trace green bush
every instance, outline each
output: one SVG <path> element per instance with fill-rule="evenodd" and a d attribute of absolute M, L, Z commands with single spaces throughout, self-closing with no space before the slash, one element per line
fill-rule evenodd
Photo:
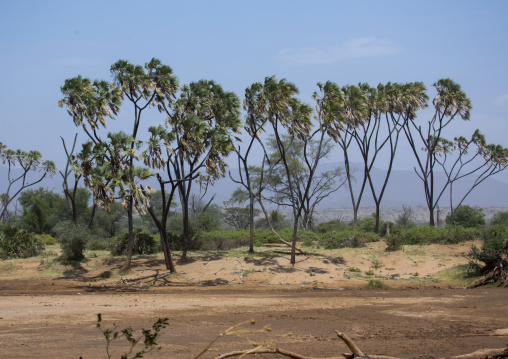
<path fill-rule="evenodd" d="M 349 231 L 333 232 L 323 234 L 318 242 L 326 249 L 348 248 L 357 248 L 365 246 L 366 243 L 380 241 L 378 234 L 359 231 L 353 231 Z"/>
<path fill-rule="evenodd" d="M 319 223 L 316 227 L 316 232 L 319 233 L 326 233 L 334 231 L 342 231 L 348 229 L 348 225 L 343 222 L 342 220 L 338 219 L 334 220 L 332 220 L 327 222 Z"/>
<path fill-rule="evenodd" d="M 60 258 L 64 263 L 74 263 L 83 261 L 85 259 L 84 250 L 86 249 L 87 243 L 90 237 L 87 227 L 80 225 L 76 226 L 72 221 L 65 221 L 56 225 L 53 230 L 56 234 L 56 238 L 60 243 L 62 251 Z"/>
<path fill-rule="evenodd" d="M 493 225 L 508 225 L 508 212 L 497 212 L 499 213 L 495 213 L 491 220 L 490 224 Z"/>
<path fill-rule="evenodd" d="M 394 233 L 389 236 L 386 240 L 386 242 L 387 246 L 386 251 L 397 251 L 402 249 L 404 244 L 404 237 L 401 231 L 397 233 Z"/>
<path fill-rule="evenodd" d="M 479 269 L 482 268 L 476 264 L 481 261 L 483 264 L 482 272 L 485 273 L 497 267 L 506 268 L 508 255 L 508 226 L 495 225 L 489 227 L 482 231 L 480 235 L 483 241 L 482 247 L 480 249 L 473 245 L 469 254 L 471 267 Z"/>
<path fill-rule="evenodd" d="M 444 243 L 450 244 L 454 244 L 459 243 L 466 241 L 471 241 L 477 239 L 479 236 L 480 231 L 476 228 L 466 228 L 462 226 L 456 225 L 448 225 L 444 228 L 448 231 L 448 238 L 444 239 Z"/>
<path fill-rule="evenodd" d="M 374 289 L 383 289 L 387 288 L 386 284 L 379 280 L 370 280 L 368 284 L 368 287 Z"/>
<path fill-rule="evenodd" d="M 228 250 L 240 247 L 248 246 L 250 241 L 250 232 L 247 230 L 241 229 L 239 230 L 216 230 L 208 232 L 202 232 L 200 235 L 200 241 L 201 245 L 199 249 L 202 250 Z"/>
<path fill-rule="evenodd" d="M 44 249 L 44 245 L 41 240 L 31 233 L 23 229 L 8 225 L 6 225 L 0 229 L 0 259 L 22 258 L 26 258 L 39 255 Z"/>
<path fill-rule="evenodd" d="M 445 220 L 446 224 L 460 225 L 466 228 L 470 228 L 485 225 L 485 215 L 482 208 L 477 207 L 473 207 L 466 205 L 460 205 L 455 211 L 452 218 L 450 213 L 447 215 Z"/>
<path fill-rule="evenodd" d="M 95 238 L 89 241 L 87 245 L 87 249 L 92 250 L 107 250 L 111 248 L 111 244 L 109 241 L 97 239 Z"/>
<path fill-rule="evenodd" d="M 155 241 L 154 236 L 144 232 L 141 228 L 135 228 L 134 231 L 134 235 L 133 254 L 151 254 L 155 253 L 160 250 L 160 245 Z M 127 253 L 128 241 L 128 233 L 124 233 L 114 239 L 112 243 L 111 250 L 112 255 L 124 255 Z"/>
<path fill-rule="evenodd" d="M 404 242 L 404 244 L 415 245 L 427 245 L 433 243 L 437 243 L 448 240 L 448 233 L 446 229 L 437 227 L 427 226 L 415 227 L 409 229 L 402 234 Z"/>
<path fill-rule="evenodd" d="M 57 244 L 57 240 L 55 238 L 48 234 L 36 234 L 35 237 L 39 239 L 44 245 L 52 245 Z"/>

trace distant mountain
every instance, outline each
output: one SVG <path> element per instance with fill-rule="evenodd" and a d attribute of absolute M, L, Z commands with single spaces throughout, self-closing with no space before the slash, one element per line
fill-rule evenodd
<path fill-rule="evenodd" d="M 403 204 L 415 207 L 420 206 L 426 206 L 423 185 L 421 181 L 413 171 L 393 170 L 382 201 L 382 208 L 400 208 Z M 485 207 L 508 207 L 508 184 L 496 178 L 505 178 L 507 174 L 502 173 L 487 180 L 472 191 L 463 204 Z M 230 195 L 239 186 L 227 176 L 216 182 L 214 186 L 209 188 L 205 198 L 210 198 L 215 195 L 214 202 L 220 205 L 229 199 Z M 343 187 L 320 203 L 319 208 L 350 208 L 352 203 L 346 184 Z M 62 191 L 61 177 L 58 173 L 52 178 L 46 178 L 36 186 L 47 188 L 58 192 Z M 465 179 L 456 183 L 453 188 L 454 194 L 454 203 L 457 203 L 459 197 L 463 196 L 472 185 L 472 180 Z M 374 204 L 368 183 L 361 202 L 361 207 L 372 207 Z M 0 166 L 0 193 L 5 192 L 7 185 L 7 170 L 6 166 Z M 381 184 L 387 171 L 375 168 L 373 172 L 373 176 L 376 182 Z M 327 163 L 319 166 L 318 171 L 326 171 L 342 165 L 341 163 Z M 443 208 L 449 207 L 449 190 L 444 193 L 440 203 Z M 357 196 L 360 186 L 360 179 L 355 182 L 354 191 Z M 157 189 L 157 181 L 153 179 L 146 183 Z M 442 177 L 437 176 L 437 188 L 444 183 Z M 237 169 L 230 169 L 233 176 L 237 177 Z M 355 163 L 354 167 L 361 168 L 361 163 Z M 199 187 L 195 185 L 195 191 L 199 193 Z M 32 175 L 28 178 L 33 180 L 36 176 Z M 18 175 L 22 172 L 17 170 Z"/>

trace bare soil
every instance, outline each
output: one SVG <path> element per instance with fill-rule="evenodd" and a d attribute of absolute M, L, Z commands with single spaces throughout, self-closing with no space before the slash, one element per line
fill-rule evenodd
<path fill-rule="evenodd" d="M 168 317 L 170 323 L 160 338 L 161 350 L 147 354 L 146 358 L 193 358 L 217 335 L 235 324 L 252 319 L 256 320 L 255 329 L 270 324 L 272 332 L 247 335 L 258 342 L 268 342 L 285 349 L 314 357 L 330 357 L 350 351 L 334 334 L 334 328 L 348 334 L 365 353 L 413 358 L 424 354 L 441 357 L 470 353 L 483 348 L 504 348 L 508 342 L 508 290 L 504 288 L 484 288 L 469 290 L 456 283 L 435 280 L 435 273 L 467 262 L 466 256 L 471 243 L 449 246 L 406 247 L 404 252 L 387 253 L 380 242 L 363 249 L 328 252 L 324 255 L 299 256 L 295 267 L 289 264 L 288 256 L 230 256 L 214 253 L 193 254 L 188 262 L 176 265 L 179 273 L 165 276 L 163 259 L 159 256 L 135 257 L 131 272 L 119 273 L 123 260 L 118 258 L 100 257 L 76 267 L 48 267 L 49 259 L 0 261 L 0 358 L 106 358 L 105 340 L 96 327 L 96 314 L 102 313 L 105 327 L 117 324 L 120 329 L 130 326 L 134 329 L 149 328 L 158 317 Z M 232 350 L 249 348 L 249 344 L 241 338 L 225 337 L 213 345 L 219 350 L 205 355 L 209 357 Z M 371 290 L 366 284 L 373 279 L 382 281 L 388 288 Z M 116 359 L 125 351 L 118 341 L 112 345 Z M 371 269 L 375 276 L 365 275 Z"/>

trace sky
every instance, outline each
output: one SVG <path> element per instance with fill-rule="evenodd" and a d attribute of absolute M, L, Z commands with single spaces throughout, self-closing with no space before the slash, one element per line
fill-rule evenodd
<path fill-rule="evenodd" d="M 0 104 L 1 142 L 10 149 L 36 150 L 62 168 L 66 161 L 60 136 L 70 143 L 77 132 L 79 141 L 86 141 L 85 134 L 74 125 L 66 110 L 57 106 L 65 79 L 78 76 L 111 81 L 110 66 L 120 59 L 142 65 L 154 57 L 172 68 L 181 84 L 202 79 L 213 79 L 229 91 L 233 91 L 242 99 L 246 88 L 255 82 L 262 82 L 267 75 L 285 78 L 299 87 L 302 100 L 313 106 L 312 93 L 317 90 L 316 82 L 333 81 L 340 85 L 366 82 L 375 87 L 378 83 L 422 81 L 427 87 L 429 96 L 433 98 L 432 84 L 441 78 L 450 78 L 460 84 L 474 105 L 470 122 L 459 121 L 446 133 L 449 138 L 461 135 L 469 137 L 477 127 L 485 134 L 487 141 L 508 147 L 508 1 L 429 0 L 423 1 L 324 1 L 263 1 L 211 1 L 107 1 L 20 1 L 0 1 Z M 133 120 L 131 105 L 126 100 L 116 120 L 108 122 L 107 131 L 131 131 Z M 400 151 L 394 169 L 408 169 L 412 160 L 410 151 Z M 154 110 L 141 120 L 144 127 L 162 123 L 164 119 Z M 338 153 L 330 161 L 341 161 L 343 156 Z"/>

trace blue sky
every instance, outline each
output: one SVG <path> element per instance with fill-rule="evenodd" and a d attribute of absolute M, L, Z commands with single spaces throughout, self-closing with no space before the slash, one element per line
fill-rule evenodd
<path fill-rule="evenodd" d="M 508 147 L 508 55 L 508 1 L 249 1 L 68 1 L 1 1 L 0 6 L 0 71 L 1 141 L 9 148 L 40 151 L 45 159 L 51 159 L 60 167 L 66 163 L 59 136 L 69 141 L 77 131 L 83 141 L 85 137 L 64 110 L 57 106 L 65 79 L 76 76 L 111 80 L 109 69 L 116 60 L 123 59 L 142 65 L 153 57 L 172 67 L 182 84 L 201 79 L 213 79 L 242 98 L 246 87 L 271 75 L 288 79 L 299 87 L 302 99 L 312 105 L 311 95 L 316 89 L 316 83 L 330 80 L 340 84 L 423 81 L 433 97 L 432 84 L 440 78 L 449 77 L 460 84 L 473 102 L 472 122 L 457 124 L 447 136 L 470 135 L 477 127 L 485 134 L 488 141 Z M 130 130 L 132 126 L 131 108 L 125 103 L 117 120 L 108 124 L 108 130 Z M 401 153 L 395 168 L 408 169 L 411 154 Z M 146 127 L 164 120 L 155 111 L 142 120 Z"/>

